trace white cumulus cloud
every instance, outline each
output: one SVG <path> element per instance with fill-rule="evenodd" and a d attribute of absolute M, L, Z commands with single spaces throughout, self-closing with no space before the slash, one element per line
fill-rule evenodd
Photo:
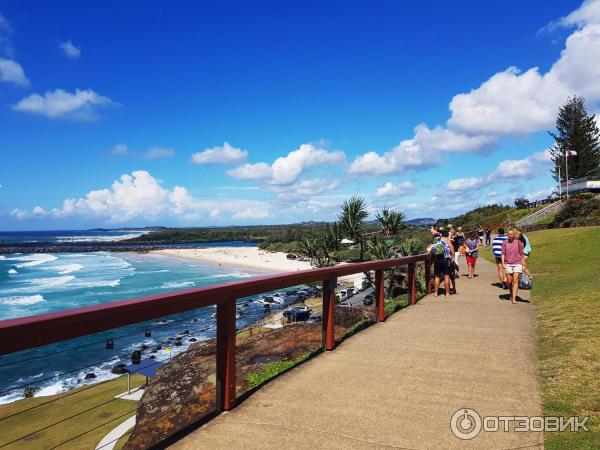
<path fill-rule="evenodd" d="M 67 41 L 59 43 L 59 47 L 63 52 L 66 57 L 70 59 L 76 59 L 80 57 L 81 53 L 81 47 L 79 46 L 74 45 L 70 40 Z"/>
<path fill-rule="evenodd" d="M 494 171 L 484 176 L 455 179 L 450 180 L 447 185 L 447 189 L 451 191 L 468 191 L 495 183 L 510 180 L 531 179 L 541 173 L 546 173 L 552 162 L 549 149 L 535 153 L 526 158 L 518 160 L 504 160 L 500 162 Z"/>
<path fill-rule="evenodd" d="M 41 115 L 51 119 L 62 118 L 77 120 L 92 120 L 96 118 L 96 110 L 101 107 L 104 107 L 117 104 L 109 98 L 102 96 L 90 89 L 84 90 L 77 89 L 72 93 L 66 91 L 62 89 L 55 89 L 57 90 L 47 92 L 43 95 L 37 94 L 33 94 L 21 100 L 12 108 L 17 111 Z"/>
<path fill-rule="evenodd" d="M 447 159 L 446 153 L 439 148 L 443 144 L 435 139 L 431 134 L 431 130 L 421 125 L 415 128 L 415 138 L 402 141 L 401 143 L 382 155 L 380 155 L 375 152 L 369 152 L 359 156 L 352 162 L 349 171 L 351 174 L 362 175 L 381 175 L 395 173 L 401 173 L 410 169 L 424 169 L 445 163 Z M 458 139 L 462 139 L 462 137 L 451 135 L 454 143 Z M 436 132 L 434 135 L 442 137 L 443 133 Z M 430 144 L 435 140 L 435 145 Z"/>
<path fill-rule="evenodd" d="M 245 208 L 240 211 L 233 214 L 232 217 L 234 219 L 246 219 L 253 220 L 265 218 L 269 217 L 269 213 L 267 209 L 261 208 Z"/>
<path fill-rule="evenodd" d="M 356 158 L 349 169 L 351 173 L 365 175 L 377 175 L 402 172 L 408 169 L 424 169 L 444 162 L 448 152 L 484 152 L 492 147 L 505 136 L 524 135 L 552 127 L 559 107 L 570 96 L 577 95 L 584 96 L 591 105 L 600 100 L 600 64 L 595 62 L 600 60 L 600 0 L 588 0 L 579 8 L 558 22 L 553 26 L 576 27 L 567 38 L 563 50 L 548 71 L 542 72 L 537 66 L 522 70 L 516 67 L 510 67 L 493 75 L 469 92 L 457 94 L 452 99 L 449 106 L 451 114 L 445 126 L 430 128 L 423 124 L 416 127 L 414 137 L 403 141 L 391 150 L 382 154 L 370 151 Z"/>
<path fill-rule="evenodd" d="M 379 197 L 398 196 L 403 195 L 408 193 L 414 189 L 414 184 L 409 181 L 405 181 L 395 186 L 392 182 L 387 182 L 382 186 L 377 189 L 376 194 Z"/>
<path fill-rule="evenodd" d="M 8 59 L 0 58 L 0 81 L 18 86 L 25 87 L 30 84 L 29 80 L 26 76 L 24 71 L 21 65 L 15 61 Z"/>
<path fill-rule="evenodd" d="M 245 160 L 248 155 L 248 151 L 231 146 L 228 142 L 224 142 L 223 146 L 219 146 L 208 148 L 203 151 L 192 154 L 190 161 L 196 164 L 232 164 L 239 163 Z"/>
<path fill-rule="evenodd" d="M 151 147 L 146 150 L 142 151 L 133 150 L 129 148 L 126 144 L 121 143 L 116 145 L 111 149 L 110 148 L 109 153 L 115 156 L 133 156 L 140 157 L 148 159 L 156 159 L 175 156 L 175 150 L 171 148 Z"/>
<path fill-rule="evenodd" d="M 335 165 L 345 163 L 345 154 L 340 151 L 329 151 L 318 147 L 312 144 L 302 144 L 299 148 L 290 152 L 285 156 L 279 157 L 270 165 L 267 163 L 262 162 L 254 164 L 245 164 L 228 171 L 228 175 L 234 178 L 242 179 L 263 180 L 273 185 L 282 185 L 294 183 L 304 171 L 313 167 L 321 165 Z"/>
<path fill-rule="evenodd" d="M 0 13 L 0 53 L 2 53 L 9 57 L 12 57 L 14 50 L 11 43 L 10 36 L 12 32 L 12 27 L 9 21 Z"/>
<path fill-rule="evenodd" d="M 256 180 L 265 179 L 270 177 L 272 173 L 270 165 L 266 163 L 257 163 L 255 164 L 247 163 L 233 169 L 228 170 L 227 173 L 230 176 L 237 179 L 248 180 Z"/>
<path fill-rule="evenodd" d="M 166 188 L 147 171 L 138 170 L 123 175 L 108 188 L 93 190 L 82 197 L 65 199 L 60 208 L 46 209 L 39 206 L 30 211 L 15 209 L 11 212 L 12 216 L 18 219 L 75 217 L 86 219 L 102 220 L 111 223 L 126 223 L 136 220 L 196 220 L 204 218 L 217 218 L 223 211 L 235 219 L 257 219 L 269 216 L 269 203 L 256 200 L 216 199 L 203 199 L 192 196 L 184 186 Z"/>

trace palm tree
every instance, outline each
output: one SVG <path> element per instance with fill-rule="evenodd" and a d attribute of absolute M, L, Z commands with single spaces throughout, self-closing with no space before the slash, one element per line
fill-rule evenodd
<path fill-rule="evenodd" d="M 339 216 L 339 222 L 342 230 L 347 237 L 358 242 L 360 247 L 360 259 L 364 261 L 364 244 L 362 235 L 364 228 L 364 220 L 367 218 L 368 214 L 365 202 L 363 198 L 357 196 L 353 196 L 342 205 L 342 210 Z"/>
<path fill-rule="evenodd" d="M 379 236 L 373 236 L 367 243 L 367 248 L 369 253 L 374 259 L 379 260 L 391 259 L 394 255 L 394 250 L 387 240 Z"/>
<path fill-rule="evenodd" d="M 390 209 L 384 208 L 382 212 L 377 214 L 376 218 L 380 222 L 383 233 L 387 236 L 392 235 L 398 234 L 403 227 L 404 229 L 405 223 L 406 215 L 404 211 L 397 211 Z"/>
<path fill-rule="evenodd" d="M 311 259 L 311 264 L 317 268 L 330 266 L 333 262 L 325 246 L 322 238 L 305 237 L 300 240 L 299 245 L 300 252 Z"/>
<path fill-rule="evenodd" d="M 342 232 L 340 224 L 337 221 L 332 224 L 328 223 L 323 237 L 323 242 L 325 247 L 328 252 L 332 252 L 340 250 L 341 243 L 342 237 Z"/>
<path fill-rule="evenodd" d="M 395 255 L 395 251 L 394 249 L 387 239 L 381 236 L 373 236 L 367 243 L 368 252 L 372 258 L 379 260 L 392 259 Z M 397 280 L 401 280 L 402 275 L 401 270 L 392 268 L 392 269 L 384 269 L 384 277 L 387 282 L 386 292 L 386 297 L 391 297 L 392 291 Z M 367 277 L 371 282 L 371 278 L 367 274 Z"/>
<path fill-rule="evenodd" d="M 415 255 L 425 252 L 425 246 L 421 240 L 417 238 L 413 237 L 408 239 L 407 239 L 401 244 L 400 248 L 404 256 L 408 256 Z"/>

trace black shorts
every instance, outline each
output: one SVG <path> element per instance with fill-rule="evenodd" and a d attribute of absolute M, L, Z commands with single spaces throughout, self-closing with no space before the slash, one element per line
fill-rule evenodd
<path fill-rule="evenodd" d="M 451 258 L 436 257 L 434 261 L 434 273 L 436 277 L 443 277 L 447 275 L 450 276 L 453 271 L 453 264 Z"/>
<path fill-rule="evenodd" d="M 497 264 L 501 264 L 502 263 L 502 259 L 501 257 L 497 257 L 496 255 L 495 259 Z"/>

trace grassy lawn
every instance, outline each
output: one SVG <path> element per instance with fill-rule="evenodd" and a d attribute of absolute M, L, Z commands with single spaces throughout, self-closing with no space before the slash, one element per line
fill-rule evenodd
<path fill-rule="evenodd" d="M 127 400 L 114 399 L 115 396 L 127 391 L 127 376 L 121 377 L 101 384 L 81 388 L 53 396 L 26 399 L 0 406 L 0 418 L 5 418 L 0 421 L 0 446 L 9 449 L 25 448 L 30 449 L 45 449 L 57 446 L 66 449 L 93 449 L 107 433 L 128 418 L 135 414 L 136 402 Z M 132 387 L 142 384 L 146 378 L 132 375 Z M 35 433 L 4 447 L 4 445 L 32 432 Z M 74 439 L 61 445 L 65 440 Z"/>
<path fill-rule="evenodd" d="M 590 433 L 545 433 L 545 449 L 600 449 L 600 279 L 598 275 L 600 256 L 600 227 L 555 229 L 528 233 L 533 250 L 530 260 L 530 269 L 534 275 L 534 287 L 532 295 L 536 318 L 537 364 L 543 414 L 555 416 L 589 416 L 588 426 Z M 485 249 L 481 256 L 491 259 L 490 249 Z"/>

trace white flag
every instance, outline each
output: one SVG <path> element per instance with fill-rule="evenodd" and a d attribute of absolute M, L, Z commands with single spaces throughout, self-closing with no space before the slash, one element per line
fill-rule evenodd
<path fill-rule="evenodd" d="M 577 154 L 577 152 L 576 151 L 568 150 L 567 149 L 566 154 L 567 158 L 569 156 L 576 156 Z"/>

